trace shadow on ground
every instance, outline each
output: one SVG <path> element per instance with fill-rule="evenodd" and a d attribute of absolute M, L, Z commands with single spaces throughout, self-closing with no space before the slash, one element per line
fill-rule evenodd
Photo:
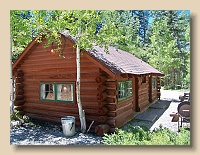
<path fill-rule="evenodd" d="M 145 111 L 141 113 L 140 113 L 133 118 L 132 120 L 122 127 L 122 129 L 126 130 L 127 129 L 128 129 L 130 125 L 133 126 L 145 126 L 149 129 L 153 126 L 155 122 L 159 119 L 168 108 L 172 102 L 173 100 L 173 102 L 177 102 L 177 100 L 168 99 L 164 100 L 166 99 L 162 100 L 160 100 L 154 104 L 150 105 L 150 107 Z"/>

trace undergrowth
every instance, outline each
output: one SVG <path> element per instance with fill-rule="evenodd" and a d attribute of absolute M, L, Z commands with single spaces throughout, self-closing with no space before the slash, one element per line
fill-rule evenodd
<path fill-rule="evenodd" d="M 116 129 L 116 132 L 112 134 L 105 134 L 103 137 L 103 144 L 108 145 L 190 145 L 190 131 L 186 129 L 182 128 L 181 127 L 180 132 L 177 133 L 170 130 L 166 128 L 160 127 L 154 130 L 155 131 L 150 131 L 150 130 L 142 126 L 143 127 L 137 126 L 130 126 L 128 130 L 127 131 L 120 129 Z"/>

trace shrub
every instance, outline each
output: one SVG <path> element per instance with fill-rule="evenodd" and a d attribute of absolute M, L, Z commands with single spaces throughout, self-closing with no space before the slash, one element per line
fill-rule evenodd
<path fill-rule="evenodd" d="M 116 129 L 116 132 L 112 134 L 105 134 L 103 137 L 103 144 L 108 145 L 190 145 L 190 131 L 187 130 L 182 128 L 181 129 L 179 133 L 174 132 L 166 128 L 162 128 L 162 126 L 155 130 L 151 132 L 147 128 L 138 126 L 131 127 L 131 125 L 127 131 L 120 129 Z"/>

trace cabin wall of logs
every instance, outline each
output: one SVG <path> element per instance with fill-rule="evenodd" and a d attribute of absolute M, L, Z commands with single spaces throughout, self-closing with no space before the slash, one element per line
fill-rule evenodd
<path fill-rule="evenodd" d="M 118 128 L 122 126 L 132 119 L 135 111 L 141 111 L 147 107 L 150 103 L 159 97 L 159 84 L 158 79 L 156 89 L 152 90 L 151 87 L 151 76 L 145 74 L 146 81 L 142 83 L 142 77 L 138 75 L 126 74 L 118 74 L 116 75 L 110 71 L 104 66 L 86 53 L 82 52 L 81 57 L 81 100 L 83 108 L 85 112 L 87 128 L 93 123 L 90 130 L 101 136 L 105 133 L 113 133 L 116 127 Z M 76 120 L 76 127 L 80 129 L 80 123 L 77 103 L 76 102 L 76 90 L 74 89 L 74 103 L 70 103 L 50 101 L 45 101 L 40 99 L 40 86 L 41 82 L 73 82 L 76 89 L 76 53 L 72 43 L 67 39 L 62 53 L 52 52 L 50 48 L 43 48 L 44 42 L 34 47 L 28 55 L 24 57 L 22 63 L 17 65 L 17 70 L 13 71 L 15 83 L 15 95 L 16 97 L 14 102 L 15 108 L 22 115 L 26 115 L 33 119 L 57 123 L 61 123 L 61 117 L 66 116 L 75 116 Z M 120 101 L 118 101 L 118 95 L 117 86 L 119 81 L 123 81 L 126 80 L 132 80 L 132 89 L 133 95 L 130 97 Z"/>
<path fill-rule="evenodd" d="M 24 90 L 24 83 L 23 85 L 24 79 L 24 75 L 23 71 L 22 71 L 18 69 L 15 74 L 14 77 L 14 88 L 15 86 L 14 90 L 15 88 L 14 94 L 15 98 L 14 103 L 14 109 L 18 111 L 18 113 L 16 114 L 20 115 L 24 115 L 23 108 L 24 103 L 25 105 Z"/>
<path fill-rule="evenodd" d="M 160 100 L 160 87 L 161 89 L 160 82 L 160 78 L 157 76 L 150 76 L 149 80 L 150 79 L 149 87 L 150 85 L 150 91 L 151 89 L 150 94 L 150 103 L 152 103 L 158 100 L 159 98 Z M 156 80 L 156 84 L 155 88 L 152 88 L 152 81 L 150 81 L 154 78 Z"/>
<path fill-rule="evenodd" d="M 75 116 L 76 120 L 76 127 L 79 128 L 80 127 L 80 123 L 78 111 L 78 107 L 76 101 L 76 83 L 76 60 L 75 49 L 67 43 L 67 45 L 63 54 L 66 58 L 59 56 L 59 53 L 52 53 L 50 49 L 49 50 L 43 47 L 43 44 L 39 44 L 34 50 L 24 61 L 20 66 L 18 70 L 13 72 L 15 78 L 16 88 L 16 98 L 14 102 L 16 109 L 22 111 L 23 113 L 31 118 L 39 120 L 52 122 L 57 123 L 61 123 L 61 117 L 66 116 Z M 85 111 L 87 127 L 94 121 L 91 130 L 94 130 L 95 125 L 99 124 L 99 122 L 102 122 L 102 116 L 107 112 L 106 108 L 102 106 L 102 103 L 99 103 L 99 99 L 97 99 L 98 88 L 99 84 L 96 82 L 95 78 L 100 75 L 99 68 L 100 67 L 93 63 L 83 54 L 81 56 L 81 99 L 83 108 Z M 70 103 L 49 101 L 45 101 L 40 99 L 40 86 L 41 82 L 72 82 L 75 84 L 74 87 L 74 103 Z"/>
<path fill-rule="evenodd" d="M 118 101 L 117 86 L 117 79 L 110 79 L 106 73 L 105 71 L 100 70 L 100 76 L 96 77 L 96 81 L 99 85 L 97 89 L 98 90 L 97 97 L 98 101 L 99 99 L 99 105 L 104 109 L 105 113 L 102 113 L 100 117 L 99 117 L 101 121 L 99 122 L 100 124 L 95 127 L 95 133 L 101 136 L 105 133 L 112 133 L 114 132 L 116 127 L 118 128 L 125 124 L 129 121 L 134 117 L 133 104 L 133 97 L 131 97 L 121 101 Z M 119 80 L 123 80 L 127 79 L 131 80 L 129 78 L 123 75 L 122 76 L 120 75 L 118 79 Z"/>
<path fill-rule="evenodd" d="M 148 75 L 144 75 L 143 77 L 139 76 L 138 79 L 139 79 L 138 82 L 138 104 L 139 110 L 140 112 L 145 110 L 149 105 L 150 102 L 149 97 L 149 91 L 150 93 L 149 89 L 151 89 L 149 84 L 150 80 L 149 81 Z M 145 78 L 145 81 L 142 81 L 142 78 Z"/>

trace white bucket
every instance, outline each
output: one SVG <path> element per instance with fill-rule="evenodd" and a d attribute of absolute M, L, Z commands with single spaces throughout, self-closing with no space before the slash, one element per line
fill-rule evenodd
<path fill-rule="evenodd" d="M 65 136 L 73 136 L 75 133 L 75 117 L 73 116 L 65 116 L 61 118 L 62 127 L 63 133 Z"/>

